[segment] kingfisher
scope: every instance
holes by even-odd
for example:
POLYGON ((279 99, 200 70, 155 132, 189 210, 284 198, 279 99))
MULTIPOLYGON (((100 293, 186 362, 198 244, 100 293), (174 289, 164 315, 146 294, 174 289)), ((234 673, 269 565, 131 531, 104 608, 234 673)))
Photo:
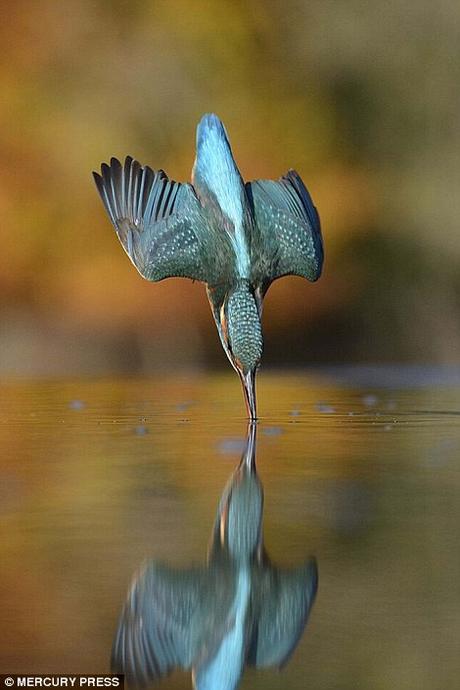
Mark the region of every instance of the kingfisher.
POLYGON ((134 579, 120 618, 112 650, 111 666, 113 672, 123 673, 129 687, 146 687, 166 676, 175 668, 191 669, 195 690, 234 690, 239 686, 246 664, 260 668, 274 666, 279 668, 287 662, 302 636, 317 592, 318 572, 315 557, 310 557, 294 568, 279 568, 272 563, 264 547, 262 528, 263 506, 263 489, 255 467, 256 424, 250 424, 245 448, 239 465, 231 477, 224 491, 218 508, 206 564, 179 569, 152 561, 144 565, 134 579))
POLYGON ((225 127, 216 114, 205 114, 197 126, 196 156, 192 171, 192 183, 180 183, 170 179, 162 169, 155 170, 127 156, 123 165, 115 158, 101 165, 101 174, 93 172, 98 191, 123 247, 139 273, 150 282, 173 277, 183 277, 205 283, 210 305, 224 351, 242 382, 248 416, 251 420, 257 419, 255 385, 255 376, 261 360, 263 343, 261 319, 264 298, 271 283, 278 278, 291 274, 316 281, 322 272, 323 246, 319 215, 305 186, 297 172, 291 169, 278 180, 257 180, 245 183, 235 161, 225 127))

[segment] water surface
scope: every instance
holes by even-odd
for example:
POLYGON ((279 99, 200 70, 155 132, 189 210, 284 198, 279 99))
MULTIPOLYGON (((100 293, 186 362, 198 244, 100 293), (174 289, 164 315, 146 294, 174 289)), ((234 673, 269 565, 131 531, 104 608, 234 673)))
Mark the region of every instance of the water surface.
MULTIPOLYGON (((264 529, 266 547, 277 565, 296 566, 313 554, 318 562, 320 585, 309 623, 292 659, 283 670, 246 671, 241 688, 379 688, 455 688, 460 670, 460 553, 458 535, 460 520, 460 386, 454 377, 417 373, 335 370, 313 374, 298 372, 280 375, 260 372, 258 392, 259 414, 257 467, 265 492, 264 529)), ((203 562, 220 494, 241 455, 246 433, 243 401, 236 376, 228 375, 165 376, 139 380, 85 380, 12 383, 1 387, 0 414, 1 469, 0 502, 2 551, 0 593, 1 611, 0 672, 106 673, 114 632, 132 575, 145 560, 154 559, 180 568, 203 562)), ((176 672, 159 687, 191 688, 190 674, 176 672)))

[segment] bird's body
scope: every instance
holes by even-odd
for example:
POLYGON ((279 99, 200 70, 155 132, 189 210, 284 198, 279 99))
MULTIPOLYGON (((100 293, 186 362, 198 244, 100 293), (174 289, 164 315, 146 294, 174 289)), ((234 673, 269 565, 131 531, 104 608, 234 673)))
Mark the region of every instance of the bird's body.
POLYGON ((262 180, 244 183, 234 159, 224 126, 216 115, 204 115, 197 128, 197 152, 192 174, 192 185, 170 181, 162 170, 155 172, 128 157, 123 166, 113 157, 110 166, 102 164, 101 175, 94 173, 100 195, 128 255, 143 277, 155 281, 174 276, 186 277, 206 283, 208 297, 223 347, 230 361, 242 380, 249 417, 256 418, 254 381, 262 354, 262 336, 261 319, 263 299, 272 281, 290 273, 316 280, 321 272, 323 253, 319 218, 308 192, 296 172, 292 170, 277 181, 262 180))

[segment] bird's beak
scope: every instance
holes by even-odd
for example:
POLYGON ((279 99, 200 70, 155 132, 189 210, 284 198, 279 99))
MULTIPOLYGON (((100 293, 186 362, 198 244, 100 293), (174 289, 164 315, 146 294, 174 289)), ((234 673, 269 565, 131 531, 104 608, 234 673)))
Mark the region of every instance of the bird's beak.
POLYGON ((256 370, 252 370, 245 374, 241 374, 245 399, 247 410, 248 416, 251 422, 255 421, 257 420, 256 409, 255 381, 256 370))

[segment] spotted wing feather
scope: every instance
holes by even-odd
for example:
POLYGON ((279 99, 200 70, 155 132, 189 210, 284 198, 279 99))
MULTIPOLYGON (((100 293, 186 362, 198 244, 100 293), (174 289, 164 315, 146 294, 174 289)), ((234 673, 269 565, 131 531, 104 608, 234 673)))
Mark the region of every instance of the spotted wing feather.
POLYGON ((260 263, 264 267, 260 270, 256 261, 254 265, 254 283, 263 282, 261 277, 257 273, 269 273, 269 281, 290 274, 299 275, 313 282, 320 277, 323 260, 323 249, 319 216, 310 196, 300 177, 294 170, 291 170, 277 181, 265 180, 257 180, 246 184, 247 193, 253 209, 258 236, 260 263))
POLYGON ((110 165, 102 163, 101 174, 93 173, 100 196, 125 250, 132 262, 144 278, 153 281, 175 276, 187 277, 196 280, 207 281, 209 277, 203 259, 203 247, 198 234, 202 225, 200 204, 191 185, 176 182, 169 179, 163 170, 154 171, 147 166, 141 166, 137 161, 128 156, 123 166, 115 157, 111 159, 110 165))

